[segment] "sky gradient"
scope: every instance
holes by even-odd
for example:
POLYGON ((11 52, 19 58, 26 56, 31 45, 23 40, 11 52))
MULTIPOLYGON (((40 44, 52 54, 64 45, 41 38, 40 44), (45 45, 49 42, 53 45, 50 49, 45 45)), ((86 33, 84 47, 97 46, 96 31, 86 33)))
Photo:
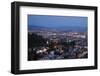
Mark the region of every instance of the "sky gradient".
POLYGON ((73 27, 82 27, 83 29, 83 27, 87 28, 88 20, 88 18, 86 17, 70 16, 57 16, 43 15, 28 15, 28 26, 39 26, 51 28, 61 28, 70 27, 68 26, 73 27))

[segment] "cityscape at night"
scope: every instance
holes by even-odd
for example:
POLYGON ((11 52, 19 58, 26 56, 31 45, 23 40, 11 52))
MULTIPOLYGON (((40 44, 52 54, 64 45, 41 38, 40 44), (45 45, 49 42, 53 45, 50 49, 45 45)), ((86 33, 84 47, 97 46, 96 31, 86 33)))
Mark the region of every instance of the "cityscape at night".
POLYGON ((29 61, 36 60, 51 60, 68 59, 79 59, 88 58, 88 38, 87 31, 88 33, 87 20, 88 20, 87 17, 82 17, 66 16, 58 16, 42 15, 28 15, 28 59, 29 61))

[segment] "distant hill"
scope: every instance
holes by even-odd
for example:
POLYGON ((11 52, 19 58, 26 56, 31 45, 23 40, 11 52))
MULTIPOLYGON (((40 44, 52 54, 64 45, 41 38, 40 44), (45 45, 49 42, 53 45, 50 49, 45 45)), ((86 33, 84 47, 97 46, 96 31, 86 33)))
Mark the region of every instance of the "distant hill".
POLYGON ((61 27, 63 26, 59 27, 45 27, 33 25, 29 25, 28 28, 29 31, 36 30, 42 30, 55 31, 53 30, 60 31, 68 31, 75 32, 73 31, 78 32, 87 32, 87 27, 83 27, 82 25, 82 27, 78 26, 72 27, 74 26, 69 26, 61 27))

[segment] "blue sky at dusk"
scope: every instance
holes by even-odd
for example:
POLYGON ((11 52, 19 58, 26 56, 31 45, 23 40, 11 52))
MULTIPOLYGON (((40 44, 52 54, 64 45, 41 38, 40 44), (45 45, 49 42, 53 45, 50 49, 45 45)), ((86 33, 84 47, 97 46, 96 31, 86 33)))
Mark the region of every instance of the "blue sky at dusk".
POLYGON ((38 26, 52 28, 61 28, 74 27, 80 27, 85 28, 83 27, 87 28, 88 20, 88 18, 86 17, 70 16, 57 16, 43 15, 28 15, 28 24, 29 28, 31 26, 38 26))

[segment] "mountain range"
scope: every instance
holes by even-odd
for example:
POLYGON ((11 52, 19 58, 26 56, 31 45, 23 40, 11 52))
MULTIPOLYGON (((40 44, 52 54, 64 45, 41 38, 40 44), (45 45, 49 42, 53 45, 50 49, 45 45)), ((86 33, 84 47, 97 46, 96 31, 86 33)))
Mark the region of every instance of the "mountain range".
POLYGON ((57 27, 53 27, 55 26, 51 27, 50 25, 47 27, 34 25, 29 25, 28 28, 29 31, 36 30, 42 30, 55 31, 53 30, 60 31, 64 31, 77 32, 87 32, 87 27, 86 27, 80 26, 82 27, 78 26, 67 26, 61 27, 63 26, 57 27))

